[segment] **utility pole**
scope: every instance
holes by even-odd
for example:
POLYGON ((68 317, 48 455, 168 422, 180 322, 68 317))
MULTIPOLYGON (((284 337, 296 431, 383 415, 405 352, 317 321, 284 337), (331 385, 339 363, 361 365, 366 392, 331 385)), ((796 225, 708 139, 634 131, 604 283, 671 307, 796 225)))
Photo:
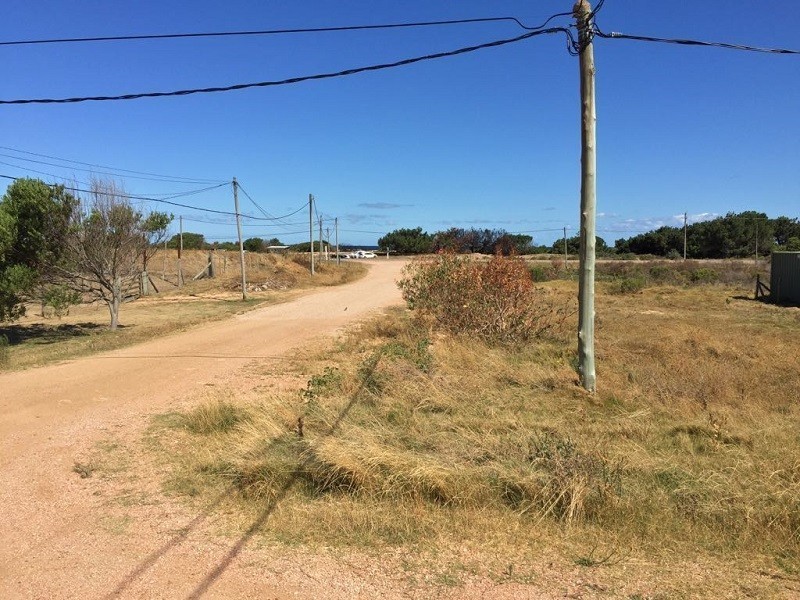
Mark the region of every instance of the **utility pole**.
POLYGON ((183 242, 183 237, 182 214, 179 218, 179 234, 178 257, 177 261, 178 265, 178 288, 180 289, 183 284, 182 260, 183 242))
POLYGON ((683 258, 684 262, 687 258, 687 241, 688 221, 688 217, 686 211, 684 214, 684 241, 683 258))
POLYGON ((340 251, 339 247, 338 226, 338 216, 334 220, 335 235, 336 253, 336 258, 337 266, 340 265, 340 251))
POLYGON ((241 228, 241 216, 239 211, 238 192, 238 184, 235 176, 232 181, 234 198, 236 219, 238 240, 239 244, 240 252, 241 279, 242 285, 242 299, 247 300, 246 277, 244 252, 241 228))
POLYGON ((330 227, 326 227, 326 238, 325 238, 327 243, 326 260, 330 260, 330 249, 331 245, 330 240, 330 227))
POLYGON ((578 25, 581 105, 582 124, 581 129, 582 146, 581 161, 581 191, 579 285, 578 367, 581 384, 589 392, 595 392, 596 384, 594 341, 595 317, 594 299, 595 293, 596 211, 596 120, 595 97, 595 71, 592 40, 593 32, 591 9, 588 0, 578 0, 573 7, 573 14, 578 25))
POLYGON ((567 234, 567 230, 566 225, 563 229, 563 234, 564 256, 564 267, 566 271, 568 267, 568 255, 567 234))
POLYGON ((323 227, 322 229, 323 221, 322 217, 320 214, 319 221, 319 245, 320 257, 320 261, 322 260, 323 250, 323 237, 322 233, 323 227))
POLYGON ((754 264, 758 267, 758 220, 756 217, 755 222, 755 260, 754 264))
POLYGON ((309 230, 310 252, 310 271, 312 276, 315 276, 314 255, 313 223, 313 208, 314 198, 312 194, 309 194, 309 230))

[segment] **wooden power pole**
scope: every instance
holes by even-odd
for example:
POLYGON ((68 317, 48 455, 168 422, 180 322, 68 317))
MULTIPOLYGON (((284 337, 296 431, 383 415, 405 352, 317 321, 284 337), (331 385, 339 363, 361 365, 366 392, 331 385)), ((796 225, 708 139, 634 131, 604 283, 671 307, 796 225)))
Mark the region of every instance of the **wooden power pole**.
POLYGON ((568 266, 568 253, 567 234, 567 230, 566 225, 563 229, 563 234, 564 256, 564 267, 566 272, 568 266))
POLYGON ((592 40, 593 32, 591 9, 588 0, 578 0, 573 7, 573 14, 576 19, 579 32, 579 58, 582 125, 581 130, 582 145, 581 160, 581 189, 579 281, 578 367, 581 384, 588 392, 595 392, 596 385, 594 339, 595 311, 596 198, 596 119, 595 96, 595 71, 592 40))
POLYGON ((686 212, 684 214, 684 237, 683 258, 684 262, 687 258, 687 254, 688 222, 688 216, 686 212))
POLYGON ((177 284, 178 288, 181 288, 183 284, 182 258, 183 244, 183 235, 182 214, 179 217, 179 232, 178 255, 177 265, 178 269, 177 284))
POLYGON ((234 198, 236 219, 238 240, 239 244, 240 252, 241 280, 242 284, 242 299, 247 300, 246 277, 245 262, 241 228, 241 217, 239 209, 238 194, 238 184, 236 178, 234 177, 232 182, 234 198))
POLYGON ((313 208, 314 198, 312 194, 309 194, 309 230, 310 252, 310 272, 312 276, 315 275, 314 256, 314 249, 313 226, 313 208))
POLYGON ((335 235, 336 253, 336 259, 337 265, 340 265, 340 251, 339 247, 338 226, 338 216, 334 220, 335 235))

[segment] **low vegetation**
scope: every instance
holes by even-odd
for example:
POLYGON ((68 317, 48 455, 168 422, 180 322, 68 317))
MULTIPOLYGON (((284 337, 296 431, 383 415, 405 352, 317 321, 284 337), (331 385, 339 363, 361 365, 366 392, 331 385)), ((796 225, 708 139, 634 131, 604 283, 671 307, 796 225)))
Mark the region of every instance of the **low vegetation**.
MULTIPOLYGON (((170 466, 165 489, 210 505, 221 497, 246 528, 255 521, 266 538, 274 542, 335 546, 426 548, 477 548, 506 562, 491 575, 527 582, 534 571, 531 552, 546 545, 549 556, 567 556, 576 567, 606 569, 626 581, 644 564, 657 564, 672 575, 657 580, 658 597, 776 594, 800 574, 800 380, 796 358, 800 312, 734 298, 741 292, 727 286, 663 286, 643 288, 638 294, 598 295, 598 394, 586 395, 577 384, 572 336, 551 335, 517 343, 497 343, 477 335, 459 335, 399 308, 350 332, 323 353, 306 355, 280 377, 295 377, 298 391, 292 394, 255 391, 243 398, 213 397, 194 410, 157 419, 150 434, 170 466), (680 564, 710 565, 701 577, 683 578, 680 564)), ((548 294, 566 305, 576 292, 572 281, 547 282, 548 294)), ((634 593, 652 598, 653 587, 634 593)))

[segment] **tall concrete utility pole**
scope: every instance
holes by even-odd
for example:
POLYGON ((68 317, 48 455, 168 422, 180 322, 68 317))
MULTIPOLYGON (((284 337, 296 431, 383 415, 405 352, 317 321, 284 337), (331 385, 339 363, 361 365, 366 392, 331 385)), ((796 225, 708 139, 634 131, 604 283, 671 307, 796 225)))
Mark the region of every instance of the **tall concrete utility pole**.
POLYGON ((182 259, 183 243, 183 237, 182 214, 179 218, 179 233, 178 256, 177 264, 178 270, 178 288, 181 288, 183 284, 182 259))
POLYGON ((323 250, 323 220, 321 215, 319 218, 319 243, 320 261, 322 260, 323 250))
POLYGON ((688 216, 686 212, 684 214, 684 241, 683 258, 684 262, 687 258, 687 244, 688 220, 688 216))
POLYGON ((242 299, 247 300, 246 278, 245 262, 241 228, 241 216, 239 211, 238 192, 238 184, 236 179, 234 176, 232 183, 234 197, 237 231, 240 253, 241 278, 242 288, 242 299))
POLYGON ((336 217, 334 221, 335 233, 336 256, 337 265, 340 265, 340 251, 339 247, 338 226, 338 217, 336 217))
POLYGON ((579 276, 578 368, 581 385, 592 394, 596 389, 594 338, 595 320, 595 279, 596 229, 596 119, 595 96, 595 71, 592 40, 593 32, 591 9, 588 0, 578 0, 573 7, 573 14, 576 19, 579 33, 579 57, 582 125, 581 130, 582 145, 581 160, 581 198, 579 276))
POLYGON ((755 222, 755 259, 754 263, 757 267, 758 265, 758 220, 756 217, 755 222))
POLYGON ((310 252, 310 271, 312 276, 315 275, 314 256, 313 222, 313 208, 314 198, 312 194, 309 194, 309 230, 310 252))

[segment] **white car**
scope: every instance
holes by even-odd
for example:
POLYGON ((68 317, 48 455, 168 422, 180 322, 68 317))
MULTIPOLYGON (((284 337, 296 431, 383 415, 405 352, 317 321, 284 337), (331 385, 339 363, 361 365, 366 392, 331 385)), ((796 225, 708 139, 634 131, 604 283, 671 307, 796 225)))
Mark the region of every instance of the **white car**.
POLYGON ((362 259, 367 259, 376 258, 376 256, 374 252, 359 250, 360 251, 356 251, 353 255, 352 254, 353 258, 362 259))

